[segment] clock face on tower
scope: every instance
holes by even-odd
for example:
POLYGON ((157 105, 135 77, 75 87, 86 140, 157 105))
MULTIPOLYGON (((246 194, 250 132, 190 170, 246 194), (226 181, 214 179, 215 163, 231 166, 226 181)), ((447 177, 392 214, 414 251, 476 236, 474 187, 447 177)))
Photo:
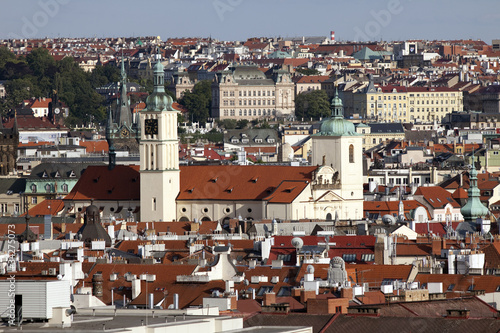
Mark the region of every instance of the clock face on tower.
POLYGON ((145 125, 144 127, 146 136, 147 135, 157 135, 158 133, 158 120, 156 119, 145 119, 145 125))
POLYGON ((123 128, 120 133, 122 137, 126 137, 130 134, 127 128, 123 128))

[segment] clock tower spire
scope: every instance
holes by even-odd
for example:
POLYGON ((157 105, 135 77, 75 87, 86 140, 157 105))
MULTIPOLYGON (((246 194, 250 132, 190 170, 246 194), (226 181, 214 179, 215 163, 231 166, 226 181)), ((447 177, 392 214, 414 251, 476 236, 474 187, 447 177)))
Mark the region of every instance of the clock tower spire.
POLYGON ((176 200, 180 187, 180 177, 178 153, 177 120, 177 111, 172 108, 172 98, 165 93, 164 86, 164 68, 159 60, 154 67, 154 92, 146 99, 146 108, 140 112, 141 135, 140 148, 140 169, 141 183, 140 187, 141 201, 141 221, 174 221, 176 217, 176 200))

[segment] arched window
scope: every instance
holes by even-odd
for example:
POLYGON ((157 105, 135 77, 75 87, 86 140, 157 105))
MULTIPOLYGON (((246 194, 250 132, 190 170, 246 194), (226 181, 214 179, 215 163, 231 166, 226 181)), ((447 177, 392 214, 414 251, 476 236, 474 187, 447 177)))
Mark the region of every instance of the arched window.
POLYGON ((51 185, 50 184, 46 184, 45 187, 45 191, 48 193, 52 192, 51 191, 51 185))
POLYGON ((329 221, 333 220, 332 219, 332 215, 333 214, 329 213, 326 215, 326 220, 329 221))
POLYGON ((33 185, 32 183, 31 188, 32 193, 36 193, 37 191, 37 187, 34 183, 33 185))
POLYGON ((351 144, 349 147, 349 163, 354 163, 354 146, 351 144))
POLYGON ((68 192, 68 185, 67 184, 63 184, 62 187, 62 192, 68 192))

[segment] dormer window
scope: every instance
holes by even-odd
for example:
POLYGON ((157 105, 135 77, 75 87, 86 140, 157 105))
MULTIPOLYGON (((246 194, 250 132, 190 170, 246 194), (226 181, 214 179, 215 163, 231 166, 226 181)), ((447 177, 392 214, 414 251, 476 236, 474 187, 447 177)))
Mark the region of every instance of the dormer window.
POLYGON ((32 193, 36 193, 37 192, 37 188, 36 184, 32 184, 30 188, 31 188, 32 193))
POLYGON ((231 141, 231 143, 237 143, 240 141, 236 138, 232 138, 231 141))
POLYGON ((53 176, 56 178, 60 178, 60 174, 59 171, 56 171, 55 175, 53 176))
POLYGON ((45 187, 45 191, 48 193, 52 192, 51 191, 51 185, 50 184, 46 184, 45 187))
POLYGON ((248 138, 244 138, 240 141, 243 143, 248 143, 249 141, 249 139, 248 138))
POLYGON ((70 178, 75 178, 76 176, 76 175, 72 169, 69 175, 70 178))
POLYGON ((272 138, 268 138, 267 141, 269 143, 274 143, 275 141, 276 140, 272 138))
POLYGON ((45 170, 42 175, 42 178, 48 178, 48 174, 45 170))
POLYGON ((263 140, 260 138, 256 138, 255 141, 257 143, 262 143, 263 140))

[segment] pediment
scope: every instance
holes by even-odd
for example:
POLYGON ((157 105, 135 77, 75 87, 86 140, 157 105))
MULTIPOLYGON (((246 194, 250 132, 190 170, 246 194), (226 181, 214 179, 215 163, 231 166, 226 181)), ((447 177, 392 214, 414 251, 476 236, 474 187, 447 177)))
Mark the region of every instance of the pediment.
POLYGON ((323 195, 316 200, 316 202, 323 202, 340 201, 344 201, 344 199, 338 195, 331 191, 329 191, 323 194, 323 195))

